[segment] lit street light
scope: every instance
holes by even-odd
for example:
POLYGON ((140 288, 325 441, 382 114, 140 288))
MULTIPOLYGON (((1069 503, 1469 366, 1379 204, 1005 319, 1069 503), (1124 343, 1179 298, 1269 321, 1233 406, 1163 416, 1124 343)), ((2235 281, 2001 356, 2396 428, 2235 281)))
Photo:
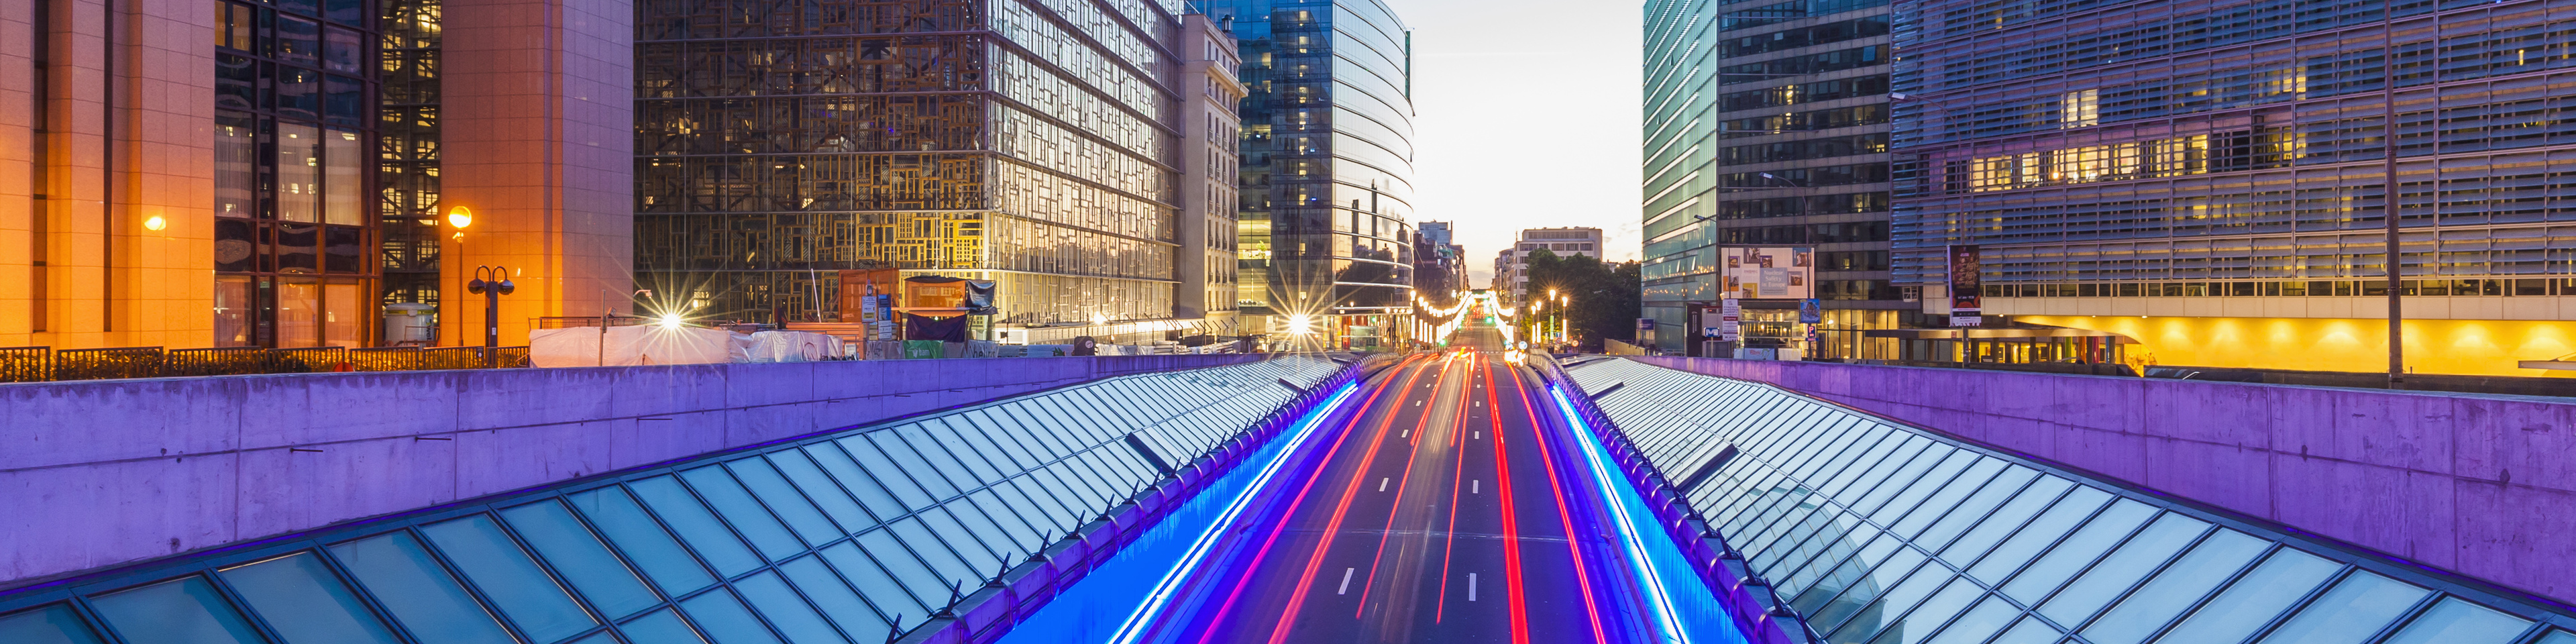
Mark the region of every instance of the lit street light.
MULTIPOLYGON (((515 284, 508 279, 509 271, 506 267, 494 266, 483 266, 475 268, 475 277, 467 285, 467 292, 486 296, 486 338, 484 355, 487 368, 497 368, 498 328, 498 297, 515 292, 515 284)), ((452 219, 458 215, 451 214, 452 219)))

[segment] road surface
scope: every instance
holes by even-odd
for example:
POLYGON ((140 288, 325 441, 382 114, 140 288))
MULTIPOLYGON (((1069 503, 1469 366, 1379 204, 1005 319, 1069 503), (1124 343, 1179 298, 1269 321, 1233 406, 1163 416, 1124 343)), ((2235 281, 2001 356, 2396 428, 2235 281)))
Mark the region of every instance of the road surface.
MULTIPOLYGON (((1610 529, 1601 498, 1576 444, 1535 376, 1494 354, 1463 349, 1411 357, 1371 379, 1271 482, 1142 640, 1193 644, 1645 642, 1654 640, 1636 578, 1610 529)), ((1500 335, 1488 327, 1462 330, 1460 343, 1500 347, 1500 335)))

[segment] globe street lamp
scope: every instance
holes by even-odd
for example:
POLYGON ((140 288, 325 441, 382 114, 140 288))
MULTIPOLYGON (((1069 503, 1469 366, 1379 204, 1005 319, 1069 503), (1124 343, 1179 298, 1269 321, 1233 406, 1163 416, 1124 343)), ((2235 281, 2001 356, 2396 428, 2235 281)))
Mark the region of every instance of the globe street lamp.
POLYGON ((486 327, 484 356, 487 368, 497 368, 498 328, 498 297, 515 292, 515 284, 508 279, 509 271, 505 266, 483 266, 475 268, 475 276, 467 285, 467 292, 486 296, 486 327))

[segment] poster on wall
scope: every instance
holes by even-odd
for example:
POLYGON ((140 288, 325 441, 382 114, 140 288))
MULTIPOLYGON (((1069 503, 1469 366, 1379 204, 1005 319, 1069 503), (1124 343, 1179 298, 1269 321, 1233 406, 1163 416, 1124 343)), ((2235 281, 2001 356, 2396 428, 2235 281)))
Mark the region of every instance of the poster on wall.
POLYGON ((1722 299, 1806 299, 1815 297, 1814 271, 1815 261, 1813 249, 1805 247, 1737 247, 1721 249, 1723 269, 1722 299))
POLYGON ((1721 301, 1719 331, 1721 341, 1733 342, 1741 340, 1741 310, 1739 300, 1730 298, 1721 301))
POLYGON ((1951 327, 1976 327, 1982 325, 1981 308, 1981 250, 1977 244, 1953 244, 1948 247, 1946 268, 1948 289, 1951 299, 1951 327))

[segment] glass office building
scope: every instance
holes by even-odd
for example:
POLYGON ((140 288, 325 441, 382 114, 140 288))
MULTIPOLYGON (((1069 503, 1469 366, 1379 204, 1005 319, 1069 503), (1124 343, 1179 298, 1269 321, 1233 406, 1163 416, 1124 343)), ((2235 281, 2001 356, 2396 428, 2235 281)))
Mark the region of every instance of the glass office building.
POLYGON ((1240 42, 1243 81, 1251 92, 1242 107, 1240 295, 1244 316, 1262 318, 1273 332, 1289 331, 1288 318, 1299 316, 1333 347, 1397 346, 1412 310, 1412 125, 1410 33, 1389 8, 1377 0, 1212 0, 1195 5, 1220 21, 1229 21, 1240 42))
POLYGON ((655 0, 637 3, 636 262, 641 284, 703 316, 746 319, 838 319, 837 270, 881 269, 998 281, 999 323, 1030 324, 1169 319, 1175 314, 1176 261, 1196 261, 1202 250, 1182 248, 1177 225, 1182 145, 1178 2, 1073 3, 1008 0, 912 0, 860 3, 819 0, 754 5, 714 0, 655 0))
POLYGON ((926 417, 734 451, 243 545, 0 593, 0 643, 40 644, 876 644, 948 616, 947 609, 1007 571, 1224 444, 1301 395, 1341 367, 1316 358, 1290 358, 1220 368, 1121 377, 926 417))
POLYGON ((2558 35, 2576 27, 2576 2, 2470 0, 2395 2, 2050 0, 2003 7, 1984 2, 1937 0, 1920 4, 1898 27, 1894 89, 1910 98, 1897 103, 1893 145, 1909 165, 1897 174, 1895 276, 1903 285, 1941 284, 1946 245, 1981 245, 1986 314, 2133 334, 2166 364, 2369 371, 2385 369, 2389 216, 2399 217, 2401 286, 2415 369, 2439 372, 2538 376, 2512 363, 2557 357, 2568 295, 2576 295, 2576 178, 2555 168, 2576 149, 2576 127, 2559 110, 2576 82, 2576 55, 2558 35), (2226 327, 2278 323, 2297 330, 2284 341, 2242 338, 2226 327))
MULTIPOLYGON (((1889 6, 1885 0, 1759 0, 1732 2, 1649 1, 1645 7, 1645 115, 1642 157, 1644 315, 1658 320, 1656 344, 1667 351, 1683 352, 1697 331, 1688 318, 1690 306, 1716 304, 1719 248, 1728 246, 1813 247, 1817 254, 1816 295, 1827 308, 1828 330, 1894 329, 1905 306, 1888 273, 1889 6)), ((1748 330, 1786 336, 1796 317, 1794 300, 1744 302, 1748 330)), ((1863 357, 1860 346, 1844 338, 1816 357, 1863 357)))
POLYGON ((2488 586, 2425 566, 2324 541, 1882 419, 1765 384, 1697 375, 1624 360, 1598 360, 1568 368, 1573 381, 1601 395, 1598 404, 1650 464, 1676 486, 1693 514, 1711 526, 1768 591, 1754 593, 1793 629, 1812 629, 1812 641, 1851 644, 2565 644, 2576 641, 2576 616, 2566 606, 2492 592, 2488 586))

